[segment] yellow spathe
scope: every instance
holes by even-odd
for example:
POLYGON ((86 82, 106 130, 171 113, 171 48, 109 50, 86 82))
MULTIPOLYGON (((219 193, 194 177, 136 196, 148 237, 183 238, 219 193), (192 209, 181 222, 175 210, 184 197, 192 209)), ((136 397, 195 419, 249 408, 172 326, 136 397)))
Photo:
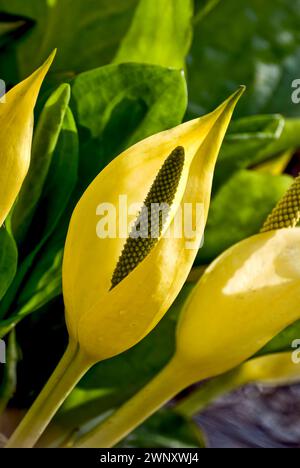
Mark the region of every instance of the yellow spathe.
POLYGON ((282 330, 300 318, 300 310, 298 306, 300 291, 300 228, 285 229, 257 235, 241 242, 225 252, 208 268, 191 295, 182 313, 177 332, 177 358, 187 363, 190 368, 194 368, 195 376, 199 371, 199 379, 213 376, 226 372, 252 356, 282 330))
POLYGON ((68 328, 72 338, 79 342, 81 350, 96 361, 105 359, 118 354, 133 346, 152 330, 166 312, 178 294, 186 279, 194 261, 203 234, 209 207, 213 174, 217 157, 235 106, 245 88, 240 88, 237 92, 211 114, 184 124, 144 140, 125 151, 103 170, 86 191, 73 213, 66 242, 63 269, 63 287, 68 328), (196 228, 193 238, 171 236, 170 238, 161 237, 150 253, 127 277, 111 290, 111 280, 125 241, 122 237, 99 239, 96 234, 97 217, 96 212, 97 206, 102 203, 109 203, 118 208, 120 195, 127 195, 128 205, 135 203, 142 203, 163 164, 177 146, 184 147, 185 159, 180 181, 165 229, 172 228, 177 211, 186 203, 191 203, 193 207, 192 217, 196 228), (203 205, 203 217, 196 219, 196 203, 203 205), (193 242, 193 248, 187 248, 187 242, 193 242))
POLYGON ((16 86, 7 93, 5 97, 5 101, 0 106, 0 226, 2 226, 14 203, 20 190, 29 168, 30 162, 33 128, 33 112, 40 88, 54 58, 56 51, 54 51, 43 65, 28 78, 16 86))

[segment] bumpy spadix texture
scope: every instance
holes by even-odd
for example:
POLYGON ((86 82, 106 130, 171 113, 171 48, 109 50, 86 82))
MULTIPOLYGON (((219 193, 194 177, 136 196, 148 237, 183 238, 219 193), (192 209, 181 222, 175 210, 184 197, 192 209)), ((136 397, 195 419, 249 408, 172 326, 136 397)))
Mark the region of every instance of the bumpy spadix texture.
POLYGON ((70 225, 65 248, 63 267, 63 287, 66 310, 66 318, 70 336, 79 343, 81 350, 95 361, 103 360, 123 352, 133 346, 151 331, 169 308, 181 289, 190 271, 200 245, 208 213, 214 169, 218 154, 236 104, 245 89, 241 88, 217 109, 210 114, 148 138, 131 147, 111 162, 89 186, 74 211, 70 225), (155 201, 171 203, 166 222, 158 221, 158 238, 145 243, 147 248, 137 248, 137 242, 129 240, 124 248, 130 232, 128 225, 136 220, 141 207, 155 201), (187 205, 191 206, 189 217, 193 231, 188 233, 183 229, 181 235, 173 235, 180 213, 187 205), (110 227, 108 235, 102 235, 103 231, 97 228, 104 218, 110 227), (109 207, 113 216, 100 215, 104 204, 109 207), (125 217, 126 225, 125 233, 120 235, 120 220, 125 217), (126 198, 126 206, 120 205, 120 196, 126 198), (127 208, 131 218, 126 217, 127 208))
POLYGON ((292 228, 296 226, 300 220, 300 175, 295 180, 290 188, 287 192, 285 196, 279 202, 267 219, 261 231, 262 232, 266 232, 277 229, 284 228, 292 228))
POLYGON ((147 196, 139 216, 129 237, 126 242, 123 250, 112 278, 112 288, 118 284, 140 263, 144 260, 158 241, 175 196, 180 180, 184 164, 184 148, 178 146, 165 161, 156 178, 147 196))
POLYGON ((55 52, 53 52, 45 64, 28 78, 16 86, 6 94, 5 102, 0 105, 0 226, 2 225, 10 211, 19 192, 29 168, 30 162, 31 149, 33 129, 33 112, 41 85, 55 56, 55 52))
POLYGON ((177 334, 177 358, 195 371, 196 380, 220 374, 238 365, 256 353, 275 336, 281 331, 300 318, 300 228, 294 228, 263 233, 240 242, 222 255, 210 266, 197 285, 183 311, 177 334))

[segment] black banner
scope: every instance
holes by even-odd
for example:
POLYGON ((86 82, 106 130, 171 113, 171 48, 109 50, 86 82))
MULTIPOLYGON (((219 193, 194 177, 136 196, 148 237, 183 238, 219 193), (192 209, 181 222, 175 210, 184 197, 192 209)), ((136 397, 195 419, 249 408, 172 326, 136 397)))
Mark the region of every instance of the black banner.
POLYGON ((65 458, 68 464, 73 463, 77 465, 81 463, 84 468, 92 466, 98 467, 107 465, 128 467, 156 465, 177 465, 182 464, 191 466, 199 464, 202 457, 201 451, 194 449, 30 449, 2 449, 0 452, 0 464, 1 468, 12 464, 21 460, 22 464, 29 462, 31 467, 36 466, 40 466, 45 462, 51 466, 51 463, 62 462, 65 458))

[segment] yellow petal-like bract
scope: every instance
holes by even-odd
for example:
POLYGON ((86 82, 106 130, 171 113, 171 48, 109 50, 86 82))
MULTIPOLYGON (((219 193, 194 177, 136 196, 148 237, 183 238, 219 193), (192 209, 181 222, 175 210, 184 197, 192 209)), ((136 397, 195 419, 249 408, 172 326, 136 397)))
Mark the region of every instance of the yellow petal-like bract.
POLYGON ((253 359, 243 364, 240 369, 242 384, 257 383, 269 386, 286 386, 300 382, 300 364, 298 364, 293 361, 291 352, 285 352, 261 357, 253 359))
POLYGON ((55 55, 55 50, 42 67, 35 72, 28 78, 9 91, 5 96, 4 102, 0 104, 0 227, 3 224, 13 205, 20 190, 29 168, 30 162, 31 149, 33 129, 33 112, 41 85, 50 67, 55 55))
POLYGON ((260 357, 256 357, 246 362, 232 370, 206 382, 182 400, 175 407, 177 412, 186 417, 190 418, 201 412, 212 404, 219 398, 237 389, 250 384, 260 384, 264 386, 285 386, 298 383, 300 382, 300 364, 293 361, 291 352, 284 352, 260 357))
POLYGON ((282 330, 300 318, 299 300, 300 296, 300 228, 285 229, 257 235, 239 243, 220 256, 207 270, 192 293, 182 313, 177 332, 177 358, 188 365, 192 372, 195 372, 195 379, 210 377, 226 372, 252 356, 282 330))
POLYGON ((214 168, 218 154, 235 106, 244 89, 242 87, 213 113, 148 138, 125 151, 105 168, 89 187, 76 207, 71 220, 65 250, 63 270, 63 287, 68 328, 72 338, 79 342, 81 349, 94 360, 102 360, 118 354, 133 346, 152 330, 168 309, 180 291, 193 263, 201 241, 208 212, 214 168), (192 234, 161 236, 147 255, 129 274, 112 288, 112 279, 126 240, 117 234, 102 239, 96 236, 97 207, 102 204, 115 207, 118 221, 123 214, 119 196, 126 196, 127 206, 138 203, 142 204, 154 183, 167 160, 177 147, 177 154, 184 152, 184 163, 180 171, 180 179, 163 233, 172 232, 179 212, 187 203, 191 208, 191 216, 194 229, 192 234), (197 204, 202 206, 202 216, 196 216, 197 204))

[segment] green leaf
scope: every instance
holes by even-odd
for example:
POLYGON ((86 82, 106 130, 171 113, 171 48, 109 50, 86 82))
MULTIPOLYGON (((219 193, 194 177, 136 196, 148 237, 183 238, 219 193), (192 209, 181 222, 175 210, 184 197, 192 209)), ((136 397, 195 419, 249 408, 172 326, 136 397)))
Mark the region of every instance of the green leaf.
POLYGON ((78 178, 78 162, 79 146, 78 135, 75 121, 70 108, 67 108, 64 118, 61 131, 54 154, 53 158, 45 184, 45 187, 41 197, 39 205, 33 220, 33 226, 40 226, 37 236, 40 240, 40 245, 44 244, 54 231, 65 210, 67 207, 78 178))
POLYGON ((176 414, 169 410, 161 410, 155 414, 141 426, 127 437, 122 443, 118 445, 118 448, 172 448, 176 449, 193 448, 204 448, 205 444, 204 437, 199 428, 193 421, 190 421, 181 416, 176 414))
POLYGON ((191 43, 192 37, 193 2, 190 0, 140 0, 131 25, 127 34, 121 43, 120 48, 114 61, 115 63, 130 62, 135 62, 150 63, 168 67, 183 68, 185 63, 185 58, 187 54, 191 43))
POLYGON ((0 322, 0 331, 3 327, 5 330, 5 334, 24 318, 42 307, 53 299, 61 294, 62 288, 62 276, 61 272, 63 253, 63 249, 57 250, 56 246, 52 246, 52 249, 46 244, 48 251, 45 249, 39 260, 36 264, 28 280, 25 284, 24 289, 21 290, 16 303, 16 311, 18 311, 5 321, 0 322))
POLYGON ((247 92, 237 111, 237 116, 279 111, 288 116, 297 116, 299 112, 299 106, 293 104, 291 97, 293 91, 291 87, 292 83, 299 74, 299 60, 300 56, 299 41, 299 28, 300 14, 299 1, 279 0, 245 0, 241 1, 233 0, 220 1, 215 9, 200 22, 195 27, 193 43, 188 62, 188 71, 190 98, 190 116, 198 115, 206 112, 212 108, 241 84, 247 85, 247 92))
POLYGON ((236 243, 246 238, 258 233, 268 215, 287 190, 291 184, 292 178, 288 176, 274 176, 267 174, 243 170, 238 172, 218 191, 211 204, 210 211, 206 228, 204 244, 198 255, 197 262, 206 264, 210 262, 225 250, 236 243))
POLYGON ((16 245, 13 239, 9 233, 3 227, 0 230, 0 300, 2 299, 14 278, 16 273, 17 268, 18 254, 16 245))
POLYGON ((67 84, 62 84, 48 99, 40 116, 34 136, 32 153, 30 169, 23 185, 11 217, 11 229, 18 244, 23 243, 27 233, 39 200, 41 196, 61 131, 70 98, 70 86, 67 84))
POLYGON ((279 148, 282 143, 282 138, 286 124, 285 119, 279 115, 261 115, 242 118, 232 122, 229 128, 218 159, 214 179, 214 191, 218 190, 237 170, 247 168, 267 159, 280 151, 285 150, 279 148))
MULTIPOLYGON (((56 72, 64 75, 68 73, 69 75, 93 68, 110 62, 114 56, 120 41, 124 36, 130 24, 138 0, 89 0, 85 2, 81 0, 32 0, 28 1, 20 0, 0 0, 0 12, 4 12, 23 16, 34 21, 35 25, 29 34, 17 42, 14 52, 18 67, 20 77, 25 77, 38 67, 54 48, 58 47, 58 54, 53 65, 51 73, 56 72)), ((0 69, 1 75, 6 79, 7 70, 0 69)))
POLYGON ((185 79, 181 72, 176 70, 170 70, 157 66, 137 64, 120 64, 103 67, 80 75, 72 82, 72 97, 71 104, 79 131, 80 139, 80 183, 82 191, 107 164, 117 155, 125 149, 146 137, 179 124, 185 113, 187 102, 187 93, 185 79))

